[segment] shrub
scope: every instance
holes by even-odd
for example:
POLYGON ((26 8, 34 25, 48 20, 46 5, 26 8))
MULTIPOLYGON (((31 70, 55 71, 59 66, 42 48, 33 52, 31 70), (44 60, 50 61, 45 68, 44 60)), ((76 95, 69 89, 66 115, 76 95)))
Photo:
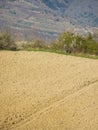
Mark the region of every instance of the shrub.
POLYGON ((22 48, 25 49, 29 48, 42 49, 48 49, 48 45, 43 42, 45 41, 39 40, 34 40, 36 41, 27 42, 23 42, 22 44, 22 48))
POLYGON ((52 42, 52 48, 56 50, 59 50, 64 51, 68 53, 83 53, 94 54, 98 55, 98 43, 92 39, 94 38, 92 36, 89 32, 88 35, 85 37, 78 35, 75 34, 70 32, 65 32, 63 33, 62 33, 56 41, 52 42))
POLYGON ((17 48, 16 44, 15 44, 14 40, 12 40, 11 36, 7 33, 0 33, 0 49, 3 50, 1 49, 10 50, 16 50, 17 48))
POLYGON ((35 48, 43 48, 43 44, 41 40, 37 40, 33 42, 32 47, 35 48))

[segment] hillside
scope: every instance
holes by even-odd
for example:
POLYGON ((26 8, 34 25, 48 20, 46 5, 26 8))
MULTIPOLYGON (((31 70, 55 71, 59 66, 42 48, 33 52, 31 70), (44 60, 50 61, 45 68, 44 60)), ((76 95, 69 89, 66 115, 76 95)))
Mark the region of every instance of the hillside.
POLYGON ((98 27, 98 1, 96 0, 61 0, 17 0, 1 0, 0 3, 0 27, 3 31, 4 29, 12 31, 12 34, 14 34, 17 40, 18 39, 32 39, 35 37, 39 38, 43 38, 46 40, 51 40, 57 37, 59 33, 69 29, 73 30, 77 32, 83 33, 87 33, 89 31, 93 31, 91 30, 98 27))
POLYGON ((43 52, 13 51, 0 51, 0 130, 97 130, 98 128, 98 69, 98 60, 94 60, 85 58, 81 58, 77 57, 43 52))

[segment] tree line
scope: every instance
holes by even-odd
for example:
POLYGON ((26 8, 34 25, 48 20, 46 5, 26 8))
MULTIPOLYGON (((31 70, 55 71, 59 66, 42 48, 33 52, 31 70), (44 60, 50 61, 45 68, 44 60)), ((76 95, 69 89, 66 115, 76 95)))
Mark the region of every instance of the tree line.
POLYGON ((85 37, 78 34, 76 34, 69 32, 63 32, 56 40, 52 41, 52 43, 47 45, 44 41, 40 40, 34 40, 30 42, 23 42, 20 46, 12 39, 10 34, 8 33, 0 33, 0 50, 18 50, 30 48, 33 49, 39 48, 37 49, 46 49, 46 50, 48 49, 56 51, 56 50, 61 51, 67 53, 81 53, 94 55, 98 55, 98 41, 94 40, 93 35, 92 37, 91 33, 88 33, 87 37, 86 35, 85 37))

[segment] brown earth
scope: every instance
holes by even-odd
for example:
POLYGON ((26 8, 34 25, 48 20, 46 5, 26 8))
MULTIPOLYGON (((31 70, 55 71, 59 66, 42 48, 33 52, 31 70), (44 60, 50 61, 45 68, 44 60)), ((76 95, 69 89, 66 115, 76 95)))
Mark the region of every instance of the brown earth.
POLYGON ((63 55, 56 54, 43 52, 27 52, 23 51, 17 52, 4 51, 0 51, 0 130, 98 130, 98 60, 89 59, 63 55))

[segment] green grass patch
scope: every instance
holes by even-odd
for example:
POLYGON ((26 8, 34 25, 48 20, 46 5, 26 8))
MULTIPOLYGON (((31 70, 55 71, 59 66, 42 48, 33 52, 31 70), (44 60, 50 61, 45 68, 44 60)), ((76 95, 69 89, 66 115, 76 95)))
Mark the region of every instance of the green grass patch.
POLYGON ((73 56, 85 58, 96 59, 98 60, 98 56, 94 55, 85 54, 79 53, 74 54, 76 53, 70 53, 70 54, 63 51, 57 50, 47 49, 33 48, 28 48, 23 50, 24 51, 29 51, 33 52, 31 51, 36 52, 47 52, 59 54, 64 55, 73 56))

